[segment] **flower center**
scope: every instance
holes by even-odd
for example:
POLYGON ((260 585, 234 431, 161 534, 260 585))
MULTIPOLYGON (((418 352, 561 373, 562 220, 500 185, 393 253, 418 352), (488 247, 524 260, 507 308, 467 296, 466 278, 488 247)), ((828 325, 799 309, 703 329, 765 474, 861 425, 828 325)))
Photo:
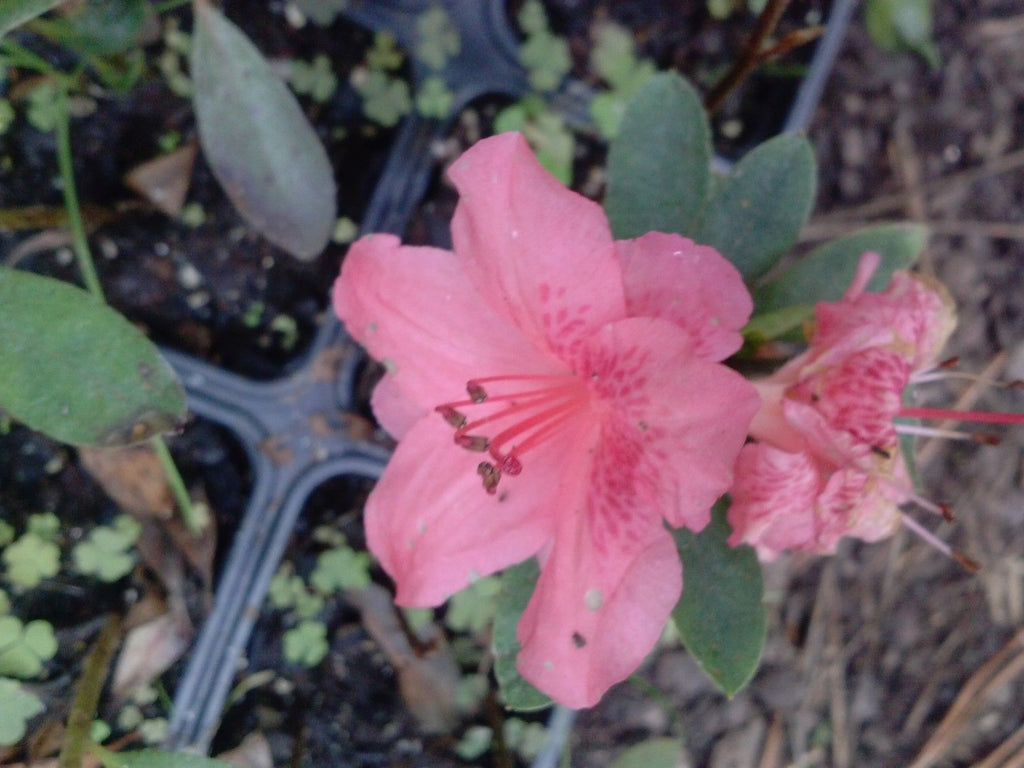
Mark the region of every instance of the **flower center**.
POLYGON ((477 469, 487 493, 494 494, 502 475, 519 475, 523 469, 521 457, 557 434, 588 402, 589 392, 581 379, 573 374, 560 375, 520 375, 494 376, 468 380, 466 387, 468 399, 439 404, 435 409, 454 430, 454 444, 470 451, 488 453, 491 459, 478 463, 477 469))

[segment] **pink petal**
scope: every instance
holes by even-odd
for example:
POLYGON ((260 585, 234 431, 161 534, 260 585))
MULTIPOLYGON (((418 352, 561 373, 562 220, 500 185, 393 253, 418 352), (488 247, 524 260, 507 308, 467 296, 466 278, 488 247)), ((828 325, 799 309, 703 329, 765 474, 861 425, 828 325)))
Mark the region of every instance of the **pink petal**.
POLYGON ((732 485, 734 461, 745 440, 751 419, 761 403, 756 391, 742 376, 722 365, 692 356, 688 333, 669 321, 647 318, 631 318, 607 325, 587 343, 588 361, 592 385, 610 404, 611 416, 606 422, 601 439, 608 444, 606 456, 612 463, 594 478, 607 495, 633 494, 644 503, 653 504, 670 524, 700 530, 710 521, 710 506, 732 485))
POLYGON ((383 363, 396 389, 377 398, 376 413, 388 429, 393 428, 399 433, 409 426, 410 406, 392 417, 389 412, 397 406, 393 395, 400 391, 424 414, 439 404, 465 398, 464 383, 471 378, 512 373, 552 373, 562 369, 537 350, 510 321, 492 310, 468 280, 459 260, 453 253, 435 248, 401 246, 398 238, 390 235, 371 235, 354 242, 345 259, 333 292, 334 308, 352 336, 365 347, 371 356, 383 363))
POLYGON ((654 510, 620 505, 614 509, 603 506, 611 500, 590 495, 585 501, 582 494, 575 507, 561 509, 556 543, 545 563, 534 594, 521 619, 516 633, 522 647, 516 664, 523 677, 564 706, 577 708, 594 706, 609 687, 632 674, 654 646, 682 590, 682 570, 675 545, 654 510))
POLYGON ((709 360, 722 360, 737 351, 743 342, 739 331, 748 322, 752 309, 752 300, 738 271, 713 248, 697 244, 679 235, 651 232, 636 239, 616 242, 616 251, 622 266, 628 313, 632 316, 647 316, 670 320, 690 334, 696 355, 709 360))
POLYGON ((817 543, 817 526, 815 522, 815 508, 823 483, 820 470, 806 453, 785 451, 763 444, 751 444, 743 447, 736 464, 736 480, 732 489, 728 519, 733 531, 728 542, 734 546, 745 543, 756 547, 762 559, 772 560, 785 549, 810 549, 817 543))
POLYGON ((455 248, 476 286, 490 304, 514 322, 533 342, 563 358, 584 338, 605 323, 626 315, 621 277, 607 220, 599 205, 567 189, 542 168, 520 133, 506 133, 477 142, 450 168, 449 175, 461 195, 451 226, 455 248))
MULTIPOLYGON (((556 502, 564 471, 560 443, 552 442, 535 448, 520 476, 502 478, 496 494, 488 496, 475 467, 487 455, 466 450, 453 444, 453 430, 438 414, 430 414, 409 430, 398 447, 364 508, 368 546, 397 585, 397 603, 412 606, 436 605, 480 576, 489 574, 536 554, 554 534, 554 517, 562 512, 556 502)), ((567 431, 566 442, 585 453, 593 438, 567 431)))
POLYGON ((424 408, 398 386, 393 376, 386 375, 376 384, 371 397, 371 406, 376 419, 387 433, 398 441, 425 415, 424 408))

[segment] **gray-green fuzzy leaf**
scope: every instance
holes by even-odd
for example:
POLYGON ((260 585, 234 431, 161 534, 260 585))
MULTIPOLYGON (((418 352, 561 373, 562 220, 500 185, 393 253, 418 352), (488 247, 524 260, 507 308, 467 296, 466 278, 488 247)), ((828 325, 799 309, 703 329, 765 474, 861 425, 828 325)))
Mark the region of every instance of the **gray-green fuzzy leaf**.
POLYGON ((611 144, 607 163, 608 183, 605 205, 615 238, 635 238, 651 230, 688 234, 705 203, 709 185, 711 150, 709 125, 699 96, 690 84, 674 73, 655 75, 630 101, 616 138, 611 144))
POLYGON ((78 445, 121 445, 176 428, 185 416, 185 396, 179 380, 153 344, 121 315, 79 288, 57 280, 7 268, 0 268, 0 408, 30 427, 63 442, 78 445))
POLYGON ((271 241, 298 258, 310 260, 322 251, 329 239, 336 219, 335 188, 331 166, 323 147, 290 91, 244 34, 205 0, 196 2, 194 43, 190 59, 195 92, 194 101, 202 146, 210 166, 229 198, 248 223, 271 241))
POLYGON ((748 282, 766 273, 778 259, 792 248, 812 208, 815 191, 817 170, 812 147, 804 136, 785 134, 763 143, 744 157, 712 194, 693 236, 697 242, 713 246, 736 266, 748 282))
POLYGON ((683 529, 673 531, 683 564, 684 580, 683 593, 672 615, 686 648, 713 682, 730 697, 742 689, 757 670, 763 648, 766 629, 766 613, 762 603, 763 585, 761 570, 754 550, 748 546, 730 547, 726 541, 731 531, 726 518, 726 505, 720 502, 714 510, 711 523, 699 534, 683 529))

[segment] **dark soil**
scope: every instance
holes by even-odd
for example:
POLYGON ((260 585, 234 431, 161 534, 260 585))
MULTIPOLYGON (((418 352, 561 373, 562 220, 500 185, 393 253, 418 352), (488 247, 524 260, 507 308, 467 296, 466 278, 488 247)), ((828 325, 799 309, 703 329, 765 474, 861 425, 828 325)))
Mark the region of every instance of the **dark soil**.
MULTIPOLYGON (((573 765, 604 767, 627 745, 666 733, 684 738, 691 766, 1007 766, 1024 764, 1024 684, 1011 660, 999 685, 983 686, 979 671, 1024 625, 1023 432, 1007 431, 1001 446, 924 445, 922 481, 926 496, 953 504, 959 519, 939 532, 984 565, 974 577, 907 534, 874 546, 846 545, 834 559, 784 558, 767 568, 770 629, 763 667, 749 688, 728 702, 677 646, 658 651, 642 672, 668 697, 661 703, 629 683, 619 686, 595 709, 582 715, 572 735, 573 765), (966 689, 967 714, 940 729, 939 724, 966 689)), ((970 372, 996 364, 992 377, 1024 378, 1024 225, 1024 162, 1011 160, 1024 128, 1024 16, 1013 0, 937 4, 936 34, 944 65, 934 72, 916 58, 879 52, 855 25, 810 133, 821 165, 819 212, 808 233, 821 238, 843 234, 867 221, 911 218, 938 222, 921 267, 942 279, 958 301, 961 323, 948 351, 970 372), (1001 165, 1011 166, 965 183, 959 171, 1001 165), (889 205, 860 208, 878 198, 889 205)), ((333 246, 311 266, 297 263, 243 227, 200 158, 189 199, 202 204, 207 220, 195 229, 130 205, 120 178, 132 166, 158 154, 156 138, 173 129, 189 142, 196 136, 191 107, 157 80, 145 80, 128 94, 100 98, 96 112, 73 123, 76 175, 84 202, 118 214, 91 234, 109 301, 162 342, 253 378, 272 378, 288 368, 312 338, 344 248, 333 246), (291 317, 299 334, 294 341, 276 329, 275 318, 291 317)), ((328 662, 309 672, 281 662, 281 617, 269 611, 260 621, 250 651, 250 669, 274 669, 292 688, 260 688, 228 712, 215 746, 228 748, 254 729, 265 731, 279 764, 376 766, 460 764, 450 752, 454 736, 423 736, 401 700, 394 669, 363 627, 354 608, 339 600, 325 616, 333 643, 328 662)), ((278 3, 234 0, 224 7, 269 56, 310 58, 321 51, 329 55, 342 87, 328 105, 306 105, 334 163, 341 214, 359 221, 394 133, 368 129, 346 77, 371 39, 367 32, 340 20, 327 29, 288 27, 278 3)), ((634 29, 643 52, 663 66, 677 66, 706 88, 750 24, 713 25, 700 15, 700 1, 614 2, 552 0, 552 24, 571 41, 577 76, 586 77, 587 29, 595 18, 610 17, 634 29)), ((19 529, 28 513, 55 509, 65 524, 65 551, 91 524, 111 519, 117 509, 79 465, 73 451, 15 425, 0 437, 0 512, 19 529)), ((64 575, 14 600, 15 614, 53 621, 63 642, 48 684, 52 718, 61 719, 81 649, 98 628, 97 618, 130 602, 145 582, 137 575, 111 587, 64 575)), ((199 420, 172 445, 191 486, 205 494, 218 520, 220 551, 226 550, 246 500, 250 480, 242 449, 220 429, 199 420)), ((60 203, 52 140, 20 122, 0 140, 0 208, 60 203)), ((312 557, 307 534, 319 524, 337 524, 355 546, 362 543, 355 510, 367 484, 351 477, 326 484, 309 502, 288 555, 300 567, 312 557)), ((728 102, 718 122, 739 121, 740 134, 718 145, 729 153, 771 134, 793 81, 785 79, 781 92, 728 102)), ((439 181, 410 228, 414 242, 443 242, 453 197, 439 181)), ((23 257, 20 266, 74 281, 74 267, 51 248, 23 257)), ((1021 411, 1021 393, 980 387, 977 408, 1021 411)), ((483 104, 456 125, 457 142, 466 143, 494 106, 483 104)), ((951 405, 969 386, 928 388, 926 401, 951 405)), ((820 3, 794 0, 791 24, 820 13, 820 3)), ((9 254, 26 234, 0 231, 0 252, 9 254)), ((475 722, 494 726, 497 716, 486 707, 475 722)))

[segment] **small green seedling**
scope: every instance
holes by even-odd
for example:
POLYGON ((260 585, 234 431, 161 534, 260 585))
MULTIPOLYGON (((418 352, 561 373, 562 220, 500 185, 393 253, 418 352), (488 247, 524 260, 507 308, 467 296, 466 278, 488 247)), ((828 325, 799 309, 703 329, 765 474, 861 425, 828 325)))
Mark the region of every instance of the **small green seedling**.
POLYGON ((27 690, 17 681, 0 676, 0 746, 6 746, 18 743, 24 736, 26 732, 26 724, 28 720, 44 711, 45 707, 39 698, 27 690))
POLYGON ((375 34, 373 47, 367 52, 366 63, 371 70, 380 71, 391 71, 399 69, 404 61, 404 54, 397 48, 395 36, 388 32, 379 32, 375 34))
POLYGON ((309 63, 297 60, 291 63, 290 82, 294 91, 301 95, 307 95, 318 103, 326 103, 334 93, 338 84, 338 80, 331 67, 331 63, 326 55, 319 54, 309 63))
POLYGON ((897 52, 906 51, 918 54, 933 68, 938 68, 941 62, 939 53, 933 38, 933 21, 932 0, 868 0, 864 9, 865 25, 875 44, 886 50, 897 52))
POLYGON ((433 76, 426 79, 418 89, 415 98, 416 109, 419 114, 428 118, 444 119, 450 114, 454 101, 454 96, 442 77, 433 76))
POLYGON ((285 659, 289 662, 309 667, 315 666, 321 662, 329 650, 329 646, 326 637, 326 627, 322 622, 309 619, 302 621, 295 627, 284 633, 283 640, 283 648, 285 659))
POLYGON ((0 99, 0 135, 6 134, 10 127, 13 123, 15 118, 15 111, 8 99, 0 99))
POLYGON ((0 676, 24 679, 37 677, 43 670, 43 664, 54 656, 57 650, 57 642, 51 625, 47 621, 36 620, 23 624, 17 617, 7 615, 0 617, 0 676))
POLYGON ((572 181, 575 150, 575 137, 565 124, 562 117, 550 111, 544 99, 536 94, 531 94, 502 110, 497 116, 495 122, 495 132, 518 131, 524 134, 544 167, 564 184, 569 185, 572 181))
POLYGON ((17 535, 14 527, 5 521, 0 520, 0 547, 5 547, 13 541, 17 535))
POLYGON ((417 38, 414 55, 424 64, 433 69, 440 70, 444 67, 448 59, 457 55, 461 49, 459 34, 447 13, 440 5, 434 5, 418 16, 416 23, 417 38))
POLYGON ((4 549, 2 557, 6 570, 6 576, 14 585, 27 589, 35 588, 43 579, 56 576, 60 569, 60 552, 57 544, 28 531, 4 549))
POLYGON ((128 574, 134 566, 135 559, 129 551, 137 540, 141 532, 141 527, 137 521, 126 515, 119 515, 112 526, 99 526, 90 531, 88 538, 74 547, 72 554, 77 571, 87 575, 94 576, 104 582, 114 582, 128 574))
POLYGON ((648 60, 637 59, 635 42, 630 30, 611 22, 600 25, 595 32, 594 46, 590 56, 590 66, 609 86, 612 90, 596 94, 590 105, 591 116, 602 136, 610 140, 616 136, 627 105, 632 98, 657 71, 653 63, 648 60))
POLYGON ((568 42, 564 39, 553 34, 549 28, 547 16, 540 0, 527 0, 517 17, 520 27, 526 35, 526 39, 522 45, 519 53, 520 61, 527 70, 529 82, 533 89, 543 92, 550 91, 558 87, 571 68, 571 60, 568 42))
POLYGON ((369 565, 371 556, 364 552, 357 552, 345 545, 321 553, 318 557, 317 564, 310 577, 310 584, 322 594, 329 595, 342 590, 364 588, 370 585, 369 565))
POLYGON ((446 625, 454 631, 467 632, 480 632, 487 628, 494 619, 498 595, 501 589, 501 580, 493 576, 488 576, 477 580, 450 598, 445 619, 446 625))
POLYGON ((45 540, 54 541, 60 533, 61 529, 61 524, 59 519, 54 513, 42 513, 30 515, 26 524, 26 532, 33 534, 45 540))
POLYGON ((382 71, 363 69, 356 69, 351 76, 351 85, 364 100, 363 107, 365 115, 371 120, 385 127, 394 127, 412 109, 412 100, 408 84, 403 80, 392 77, 382 71))

